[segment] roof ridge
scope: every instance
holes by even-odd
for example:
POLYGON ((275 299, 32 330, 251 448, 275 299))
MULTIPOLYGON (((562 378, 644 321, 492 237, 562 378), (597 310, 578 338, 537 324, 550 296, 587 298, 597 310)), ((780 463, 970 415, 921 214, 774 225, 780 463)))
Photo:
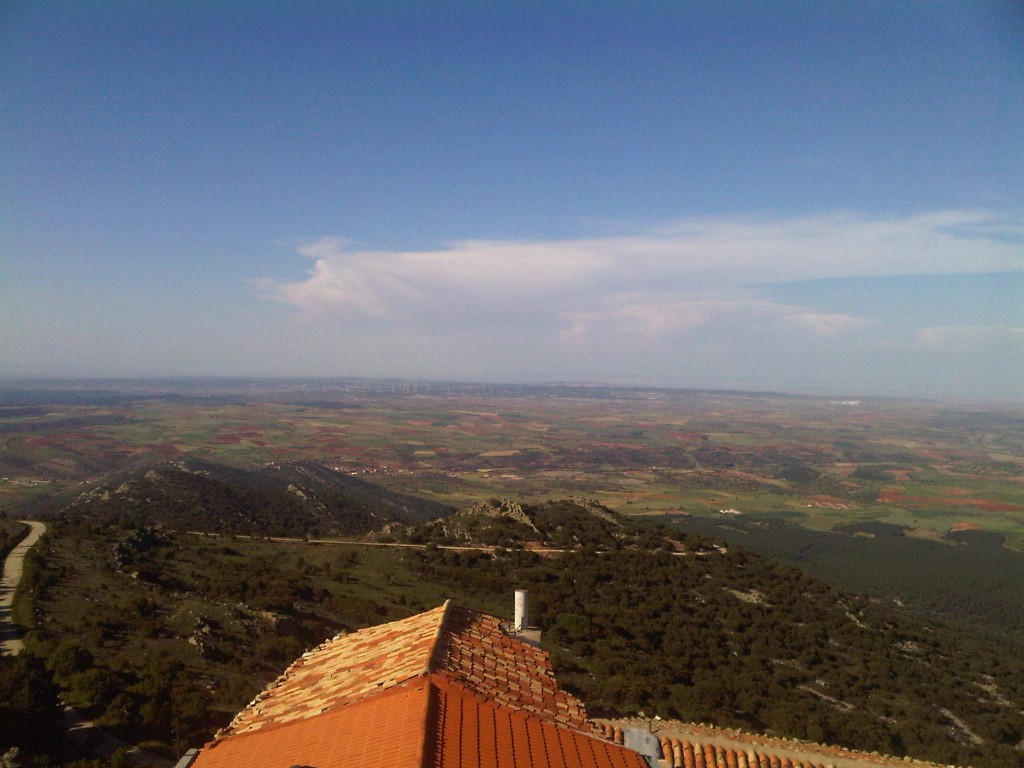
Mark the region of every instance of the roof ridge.
POLYGON ((438 698, 439 689, 435 681, 435 676, 439 673, 429 673, 421 678, 425 683, 427 699, 422 718, 422 736, 419 746, 419 752, 414 764, 420 768, 428 768, 437 764, 437 754, 438 744, 437 735, 443 731, 444 723, 444 714, 440 709, 438 698))
POLYGON ((424 668, 420 675, 427 676, 435 672, 438 664, 440 662, 439 653, 442 646, 442 639, 444 635, 448 618, 451 614, 451 610, 455 605, 449 597, 443 604, 441 616, 431 644, 430 651, 424 668))

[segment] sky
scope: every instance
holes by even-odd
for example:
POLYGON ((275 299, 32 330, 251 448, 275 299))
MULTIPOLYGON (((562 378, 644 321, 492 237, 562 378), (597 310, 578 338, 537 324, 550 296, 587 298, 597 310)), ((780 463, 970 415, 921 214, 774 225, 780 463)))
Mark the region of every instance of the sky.
POLYGON ((575 381, 846 395, 1024 402, 1024 3, 1007 1, 565 2, 191 2, 187 0, 36 2, 0 1, 0 376, 349 376, 521 382, 575 381))

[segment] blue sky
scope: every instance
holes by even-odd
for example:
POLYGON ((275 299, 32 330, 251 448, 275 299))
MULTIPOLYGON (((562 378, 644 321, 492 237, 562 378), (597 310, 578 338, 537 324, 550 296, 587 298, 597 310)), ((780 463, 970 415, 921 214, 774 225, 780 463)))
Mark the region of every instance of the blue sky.
POLYGON ((578 380, 851 394, 1024 401, 1024 8, 1016 2, 391 3, 5 2, 0 14, 0 375, 269 375, 384 376, 527 381, 578 380))

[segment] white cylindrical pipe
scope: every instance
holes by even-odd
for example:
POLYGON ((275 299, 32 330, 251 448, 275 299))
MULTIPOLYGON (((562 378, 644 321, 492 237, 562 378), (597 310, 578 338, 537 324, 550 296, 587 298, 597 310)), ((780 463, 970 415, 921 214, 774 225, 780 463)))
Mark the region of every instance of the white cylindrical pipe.
POLYGON ((529 624, 528 609, 528 590, 515 590, 514 619, 514 630, 519 631, 527 629, 529 624))

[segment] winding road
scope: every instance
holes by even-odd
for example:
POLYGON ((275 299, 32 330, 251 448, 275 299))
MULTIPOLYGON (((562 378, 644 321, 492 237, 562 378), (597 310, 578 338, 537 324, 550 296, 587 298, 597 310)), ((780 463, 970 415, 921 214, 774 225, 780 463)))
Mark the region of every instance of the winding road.
MULTIPOLYGON (((17 655, 25 648, 19 636, 20 632, 11 615, 14 594, 22 578, 24 559, 27 553, 39 540, 46 531, 46 524, 36 521, 20 520, 31 528, 28 535, 11 551, 4 562, 2 579, 0 583, 0 653, 7 655, 17 655)), ((67 705, 64 710, 64 724, 71 741, 87 752, 109 758, 118 748, 128 748, 128 756, 132 763, 147 768, 170 768, 172 761, 145 751, 102 731, 85 716, 67 705)))
MULTIPOLYGON (((437 545, 394 542, 376 542, 353 539, 333 539, 262 536, 227 533, 195 531, 187 531, 187 535, 215 538, 223 537, 259 541, 316 545, 339 545, 415 549, 424 550, 432 546, 439 550, 462 552, 487 552, 492 553, 500 549, 509 549, 495 545, 437 545)), ((525 551, 541 555, 562 554, 579 550, 557 548, 525 547, 525 551)), ((668 554, 679 557, 694 555, 699 556, 707 556, 709 552, 673 551, 668 554)), ((725 554, 727 549, 716 544, 715 549, 721 554, 725 554)), ((597 554, 602 554, 605 550, 597 550, 597 554)))
POLYGON ((19 636, 19 631, 12 618, 12 607, 15 592, 22 578, 24 559, 27 553, 39 540, 46 530, 46 524, 36 521, 22 520, 21 522, 31 527, 26 537, 10 551, 4 563, 2 579, 0 579, 0 652, 6 655, 16 655, 23 650, 23 643, 19 636))

